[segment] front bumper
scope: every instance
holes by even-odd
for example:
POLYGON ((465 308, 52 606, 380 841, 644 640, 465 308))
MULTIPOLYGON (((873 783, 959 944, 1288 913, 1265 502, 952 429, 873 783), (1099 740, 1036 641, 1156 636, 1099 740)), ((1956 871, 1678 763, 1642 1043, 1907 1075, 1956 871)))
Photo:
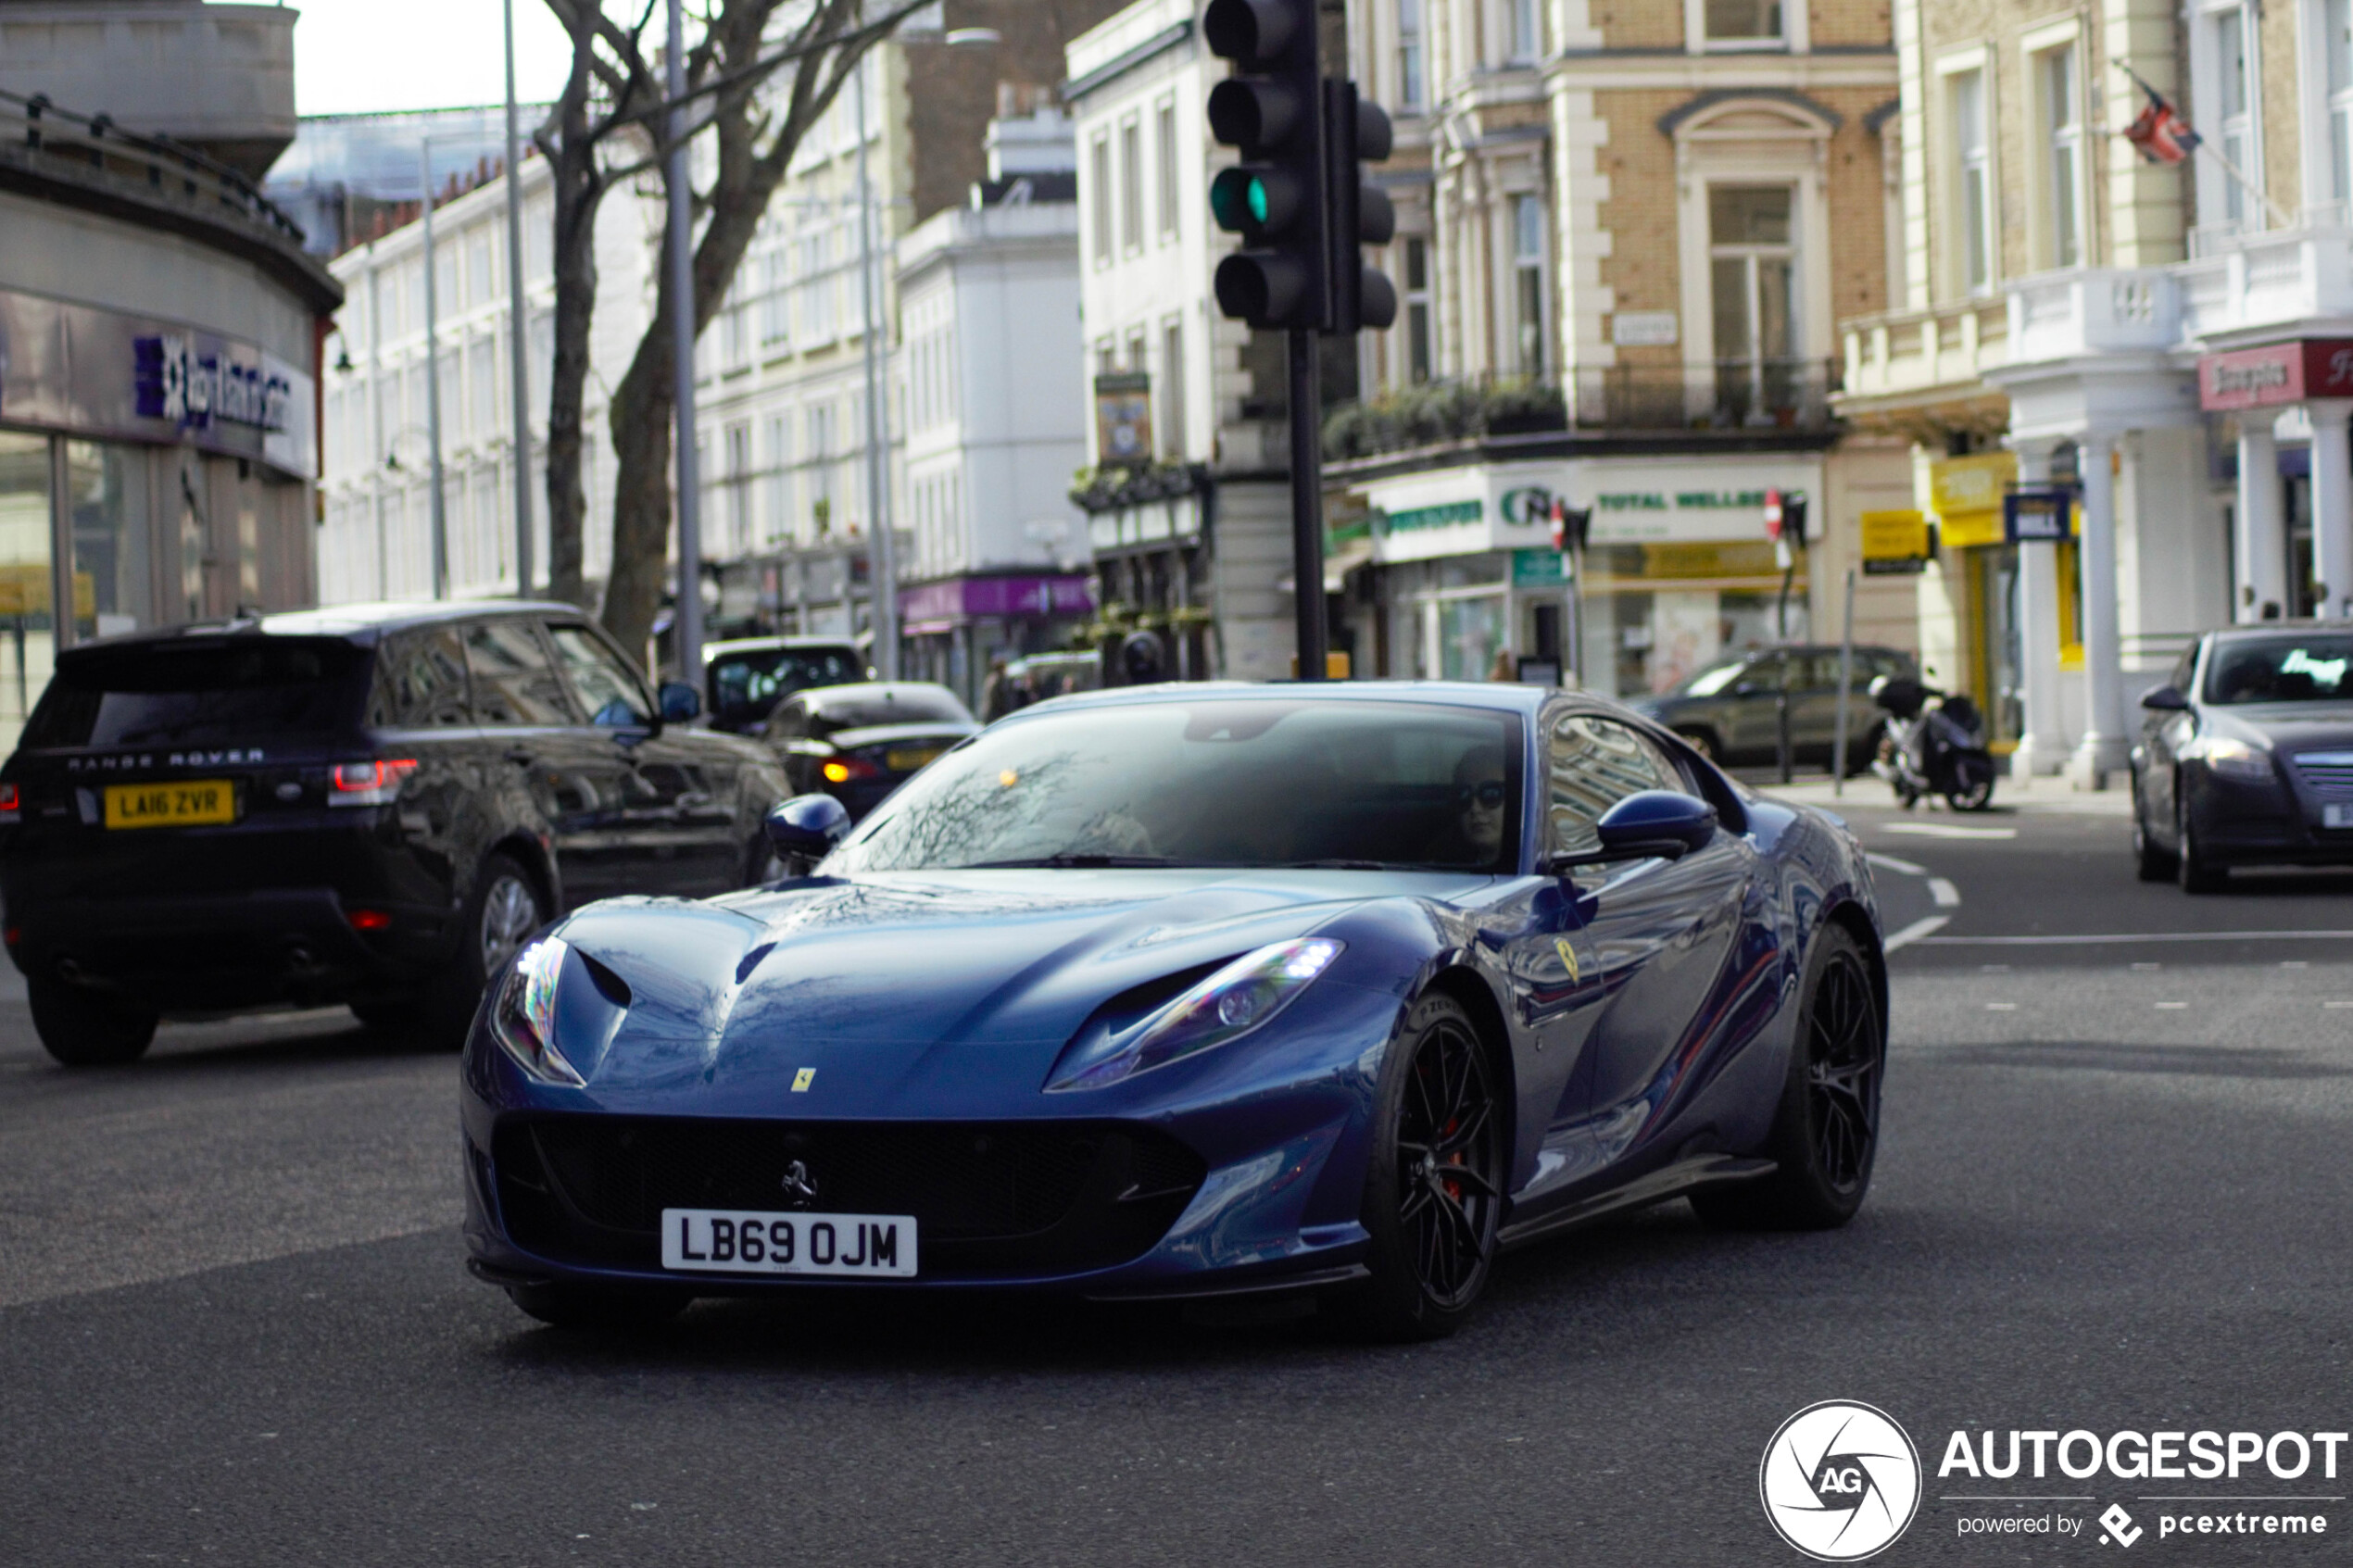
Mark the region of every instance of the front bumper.
POLYGON ((2286 780, 2240 780, 2202 770, 2183 775, 2182 786, 2201 857, 2216 866, 2274 864, 2322 867, 2353 865, 2353 828, 2328 828, 2325 815, 2328 806, 2353 807, 2353 797, 2328 798, 2286 780))

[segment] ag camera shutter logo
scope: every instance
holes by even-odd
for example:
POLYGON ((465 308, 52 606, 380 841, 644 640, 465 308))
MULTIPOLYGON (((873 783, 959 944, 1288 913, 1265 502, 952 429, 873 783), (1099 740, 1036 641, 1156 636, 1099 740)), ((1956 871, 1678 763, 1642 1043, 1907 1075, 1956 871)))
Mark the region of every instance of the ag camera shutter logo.
POLYGON ((1914 1518, 1921 1496, 1922 1470, 1917 1450, 1903 1428, 1883 1411, 1858 1402, 1832 1400, 1811 1405, 1784 1421, 1767 1446, 1759 1473, 1760 1498, 1768 1521, 1787 1544, 1816 1561, 1843 1562, 1869 1558, 1899 1538, 1914 1518))

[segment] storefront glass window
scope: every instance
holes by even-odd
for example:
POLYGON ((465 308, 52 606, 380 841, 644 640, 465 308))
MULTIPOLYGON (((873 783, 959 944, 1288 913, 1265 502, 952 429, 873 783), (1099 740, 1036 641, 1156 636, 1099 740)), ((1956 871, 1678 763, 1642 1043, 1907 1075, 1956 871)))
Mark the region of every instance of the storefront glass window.
POLYGON ((0 752, 13 751, 33 704, 39 699, 53 669, 55 644, 51 585, 50 441, 43 436, 0 432, 0 752))
POLYGON ((1438 603, 1440 673, 1441 679, 1476 681, 1487 679, 1492 668, 1496 652, 1504 646, 1504 599, 1500 596, 1444 600, 1438 603))
POLYGON ((89 442, 66 443, 67 480, 71 505, 75 634, 78 640, 126 633, 155 623, 150 597, 148 460, 143 449, 89 442))

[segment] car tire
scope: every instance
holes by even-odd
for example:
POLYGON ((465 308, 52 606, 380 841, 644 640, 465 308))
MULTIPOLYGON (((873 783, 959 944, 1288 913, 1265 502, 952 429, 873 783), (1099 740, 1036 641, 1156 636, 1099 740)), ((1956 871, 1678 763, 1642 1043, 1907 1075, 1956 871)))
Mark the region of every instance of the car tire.
POLYGON ((2132 842, 2138 880, 2146 883, 2162 883, 2171 881, 2177 872, 2176 858, 2160 847, 2147 830, 2145 805, 2137 773, 2133 782, 2133 817, 2132 842))
POLYGON ((507 1286, 507 1294, 519 1311, 550 1326, 574 1332, 621 1334, 650 1331, 676 1318, 693 1299, 687 1292, 652 1287, 599 1287, 546 1283, 507 1286))
POLYGON ((2221 889, 2227 880, 2227 869, 2208 861, 2197 844, 2185 792, 2177 782, 2175 881, 2184 893, 2195 896, 2213 893, 2221 889))
POLYGON ((1674 732, 1703 759, 1721 765, 1721 748, 1712 731, 1699 727, 1678 729, 1674 732))
POLYGON ((1885 1021, 1862 948, 1849 933, 1831 925, 1816 936, 1789 1068, 1766 1149, 1778 1165, 1772 1175, 1694 1193, 1690 1203, 1703 1222, 1718 1228, 1757 1230, 1814 1230, 1838 1227, 1851 1219, 1865 1198, 1875 1160, 1886 1048, 1885 1021))
POLYGON ((158 1022, 158 1013, 46 978, 27 977, 28 1002, 35 1029, 45 1050, 59 1063, 70 1067, 122 1065, 137 1060, 150 1046, 158 1022))
POLYGON ((422 1024, 434 1041, 453 1049, 462 1046, 486 985, 519 947, 549 918, 545 894, 528 870, 511 856, 497 851, 484 858, 461 915, 459 947, 450 964, 433 984, 422 1014, 422 1024))
POLYGON ((1484 1289, 1495 1257, 1508 1159, 1506 1101, 1490 1054, 1465 1008, 1443 993, 1426 996, 1409 1012, 1386 1059, 1377 1095, 1362 1217, 1371 1240, 1365 1261, 1372 1276, 1340 1299, 1340 1314, 1347 1325, 1365 1337, 1389 1342, 1424 1341, 1450 1336, 1468 1317, 1484 1289))

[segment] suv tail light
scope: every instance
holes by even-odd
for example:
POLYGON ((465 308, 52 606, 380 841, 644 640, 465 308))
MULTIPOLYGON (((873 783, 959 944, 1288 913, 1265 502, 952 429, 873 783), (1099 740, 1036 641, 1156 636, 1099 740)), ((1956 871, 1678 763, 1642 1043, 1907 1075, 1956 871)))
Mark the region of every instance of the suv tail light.
POLYGON ((823 775, 829 783, 839 784, 856 780, 879 778, 884 772, 873 763, 858 757, 849 756, 828 759, 822 768, 823 775))
POLYGON ((21 802, 19 785, 13 784, 0 784, 0 823, 15 822, 20 820, 21 802))
POLYGON ((334 764, 326 803, 331 807, 357 807, 389 803, 396 798, 402 781, 418 768, 417 760, 405 759, 334 764))

